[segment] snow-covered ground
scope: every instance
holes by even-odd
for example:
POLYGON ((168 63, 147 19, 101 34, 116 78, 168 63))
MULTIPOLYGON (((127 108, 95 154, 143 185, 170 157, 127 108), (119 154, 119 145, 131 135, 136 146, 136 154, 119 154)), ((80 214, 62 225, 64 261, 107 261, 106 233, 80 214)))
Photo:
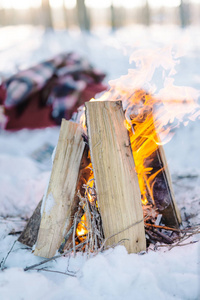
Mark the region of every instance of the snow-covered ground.
MULTIPOLYGON (((123 246, 118 246, 88 259, 83 254, 78 254, 76 258, 72 257, 61 257, 44 265, 42 271, 33 270, 26 272, 22 271, 26 267, 44 260, 34 256, 30 249, 16 242, 5 262, 4 271, 0 271, 0 300, 19 299, 98 299, 111 300, 124 299, 128 300, 137 299, 200 299, 200 236, 196 235, 183 242, 184 246, 175 246, 170 251, 168 247, 159 247, 155 250, 152 244, 145 255, 128 254, 123 246)), ((0 44, 0 76, 8 76, 20 68, 25 68, 62 51, 76 51, 87 57, 96 66, 107 73, 106 81, 117 78, 127 73, 129 67, 129 57, 133 50, 168 46, 179 41, 181 51, 185 50, 185 54, 180 60, 175 77, 177 84, 190 86, 200 90, 200 41, 198 28, 193 28, 183 31, 175 27, 152 27, 147 29, 143 27, 137 27, 120 30, 113 34, 106 32, 100 32, 89 35, 82 35, 78 32, 44 32, 42 28, 22 27, 18 28, 0 29, 0 40, 5 42, 0 44)), ((18 236, 8 233, 22 230, 25 224, 25 219, 30 216, 43 194, 50 174, 51 166, 51 158, 50 154, 38 161, 36 153, 45 145, 51 150, 57 143, 59 132, 59 127, 33 130, 26 129, 16 132, 0 132, 0 262, 5 258, 18 236)), ((200 161, 199 157, 200 137, 200 119, 189 123, 186 127, 182 124, 177 128, 171 141, 165 145, 166 154, 172 176, 176 200, 182 216, 184 227, 200 225, 200 161)))

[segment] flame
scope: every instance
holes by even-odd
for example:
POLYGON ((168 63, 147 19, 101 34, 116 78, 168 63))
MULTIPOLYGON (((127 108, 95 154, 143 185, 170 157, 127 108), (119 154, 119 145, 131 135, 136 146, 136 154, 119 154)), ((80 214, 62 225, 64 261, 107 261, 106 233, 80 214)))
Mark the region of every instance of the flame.
MULTIPOLYGON (((178 126, 182 121, 186 126, 189 120, 194 120, 200 116, 200 111, 198 103, 199 91, 189 87, 175 86, 173 77, 176 73, 175 67, 178 62, 178 55, 172 46, 162 49, 138 50, 133 53, 130 58, 130 63, 135 62, 136 69, 129 69, 128 74, 109 82, 110 86, 110 90, 106 92, 98 99, 92 99, 89 101, 114 101, 121 100, 126 119, 124 123, 129 133, 131 146, 140 188, 142 202, 144 206, 150 202, 154 203, 153 189, 157 175, 162 171, 164 167, 158 170, 154 170, 151 163, 153 154, 158 150, 159 146, 168 142, 173 136, 173 129, 178 126), (154 80, 155 74, 159 69, 160 75, 160 89, 155 85, 154 80)), ((94 187, 94 177, 91 162, 88 167, 91 168, 91 176, 87 183, 86 187, 85 196, 89 202, 97 205, 94 200, 92 191, 94 187)), ((88 232, 87 218, 85 213, 77 227, 76 234, 81 241, 85 239, 88 232)), ((79 121, 86 132, 86 120, 84 112, 79 121)))
POLYGON ((167 143, 173 136, 173 129, 182 122, 186 125, 189 120, 193 120, 200 117, 200 110, 197 101, 200 92, 195 89, 190 87, 175 86, 173 77, 176 73, 175 65, 180 62, 178 60, 179 51, 172 46, 161 49, 144 49, 135 51, 130 58, 130 63, 134 62, 137 68, 128 70, 128 74, 109 82, 111 89, 95 100, 102 101, 114 101, 121 100, 126 118, 125 125, 129 132, 130 140, 141 192, 142 202, 145 206, 150 198, 154 203, 153 188, 156 176, 163 170, 154 170, 151 166, 150 160, 154 152, 158 149, 160 145, 167 143), (160 78, 160 88, 155 85, 155 75, 160 78))
MULTIPOLYGON (((92 204, 94 204, 93 190, 94 186, 94 177, 92 167, 92 163, 91 163, 85 168, 89 168, 91 170, 89 179, 88 180, 85 189, 85 198, 92 204)), ((86 239, 86 236, 88 232, 88 224, 87 220, 86 213, 84 213, 80 221, 77 226, 76 231, 76 236, 82 241, 86 239)), ((88 157, 90 158, 90 150, 88 153, 88 157)), ((83 123, 84 121, 84 116, 82 119, 83 123)), ((84 122, 83 124, 85 124, 84 122)), ((84 207, 83 208, 84 210, 84 207)))
POLYGON ((149 104, 154 102, 153 97, 142 90, 139 90, 134 93, 131 98, 129 96, 130 103, 132 103, 132 109, 129 105, 129 110, 132 112, 129 116, 129 123, 126 119, 125 125, 129 132, 130 139, 132 151, 135 163, 136 173, 137 171, 139 185, 141 193, 142 202, 145 206, 148 202, 149 195, 151 198, 152 202, 154 202, 153 191, 154 180, 157 175, 162 169, 158 171, 154 172, 153 168, 145 164, 146 160, 150 158, 153 153, 158 149, 160 142, 157 132, 155 128, 155 123, 153 111, 153 107, 149 104))
POLYGON ((87 228, 88 227, 87 222, 86 215, 85 213, 82 217, 80 222, 78 223, 76 231, 77 235, 78 236, 80 237, 86 235, 88 231, 87 228))

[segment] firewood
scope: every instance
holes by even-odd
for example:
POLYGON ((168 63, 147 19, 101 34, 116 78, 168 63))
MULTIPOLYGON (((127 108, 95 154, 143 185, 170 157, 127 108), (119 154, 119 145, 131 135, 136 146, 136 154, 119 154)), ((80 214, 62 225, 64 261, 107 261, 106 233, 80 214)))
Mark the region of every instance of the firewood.
MULTIPOLYGON (((153 196, 155 204, 159 212, 163 217, 163 222, 166 226, 170 226, 178 229, 181 222, 181 218, 180 213, 175 200, 172 184, 171 178, 166 159, 164 150, 162 145, 159 145, 158 149, 148 157, 145 162, 145 167, 153 167, 155 174, 159 170, 161 170, 157 175, 154 180, 152 191, 153 196)), ((147 177, 148 179, 148 174, 147 177)))
POLYGON ((79 172, 76 189, 74 197, 74 199, 72 202, 70 215, 69 219, 69 223, 66 229, 66 234, 59 249, 59 252, 63 252, 67 247, 71 247, 72 241, 72 235, 74 228, 74 218, 76 215, 76 219, 80 221, 81 218, 84 212, 81 208, 80 210, 79 204, 80 200, 78 194, 80 193, 81 196, 84 196, 85 192, 84 185, 86 185, 89 178, 90 177, 91 169, 89 168, 88 167, 91 162, 91 161, 88 154, 89 148, 87 144, 85 144, 83 155, 81 160, 79 172))
MULTIPOLYGON (((132 142, 132 147, 133 153, 137 156, 136 160, 140 162, 140 166, 143 165, 147 172, 143 172, 143 177, 145 189, 143 185, 143 190, 145 190, 146 196, 149 202, 154 204, 160 214, 162 214, 164 224, 171 227, 178 228, 181 222, 181 216, 175 200, 171 178, 163 146, 161 145, 161 141, 156 131, 154 113, 154 108, 151 106, 144 106, 140 112, 133 104, 128 110, 132 111, 136 110, 135 114, 130 112, 130 117, 132 124, 132 132, 130 127, 130 133, 133 137, 132 142), (157 174, 153 180, 151 179, 154 174, 157 174), (144 154, 149 156, 145 158, 144 154), (142 149, 142 152, 137 150, 142 149)), ((136 168, 137 166, 137 161, 136 162, 136 168)))
POLYGON ((124 125, 125 117, 122 108, 121 101, 114 102, 110 101, 101 102, 96 101, 86 103, 86 116, 91 157, 97 193, 97 199, 102 221, 103 230, 107 246, 115 244, 122 240, 126 240, 125 245, 129 253, 134 252, 138 252, 146 249, 146 244, 140 191, 132 153, 130 143, 128 132, 124 125))
POLYGON ((40 211, 41 209, 42 199, 38 204, 32 215, 27 223, 26 227, 25 228, 21 234, 18 239, 18 241, 30 247, 34 247, 33 246, 36 242, 38 234, 40 224, 41 220, 41 215, 40 211))
POLYGON ((53 257, 59 248, 66 233, 70 220, 72 205, 75 195, 77 183, 81 161, 85 146, 82 136, 82 130, 79 124, 63 120, 61 126, 59 140, 57 146, 50 179, 46 195, 43 201, 42 208, 42 217, 35 250, 34 254, 39 256, 48 258, 53 257))

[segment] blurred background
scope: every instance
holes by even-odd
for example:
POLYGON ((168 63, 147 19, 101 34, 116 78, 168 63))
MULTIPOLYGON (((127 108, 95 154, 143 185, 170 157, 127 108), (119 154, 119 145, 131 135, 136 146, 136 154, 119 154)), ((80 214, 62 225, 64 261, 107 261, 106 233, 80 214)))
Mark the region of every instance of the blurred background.
MULTIPOLYGON (((129 65, 129 58, 134 49, 150 46, 156 47, 160 47, 176 41, 182 39, 186 51, 191 50, 197 54, 200 48, 199 30, 200 20, 200 0, 86 0, 0 0, 0 80, 11 75, 19 70, 23 69, 54 56, 64 51, 76 51, 87 58, 98 67, 107 73, 106 79, 109 80, 126 73, 129 65)), ((189 69, 197 68, 197 64, 194 61, 187 63, 189 69)))
MULTIPOLYGON (((200 40, 199 36, 200 16, 200 0, 72 0, 0 0, 0 84, 15 74, 19 72, 51 59, 60 54, 74 52, 87 60, 89 64, 101 71, 106 75, 103 82, 107 85, 109 81, 118 78, 123 75, 127 74, 129 68, 135 68, 134 62, 130 63, 130 58, 133 52, 142 49, 155 49, 178 46, 178 52, 179 60, 176 66, 177 76, 175 76, 176 83, 180 85, 189 85, 198 89, 200 85, 200 76, 199 72, 200 60, 200 40)), ((159 71, 154 77, 157 88, 161 88, 163 83, 159 71)))
POLYGON ((183 27, 191 25, 199 25, 200 21, 200 0, 114 0, 0 0, 0 26, 15 25, 23 24, 42 25, 48 28, 60 29, 73 28, 78 28, 89 31, 101 27, 109 28, 113 30, 120 27, 132 24, 142 24, 146 25, 161 24, 173 24, 183 27))

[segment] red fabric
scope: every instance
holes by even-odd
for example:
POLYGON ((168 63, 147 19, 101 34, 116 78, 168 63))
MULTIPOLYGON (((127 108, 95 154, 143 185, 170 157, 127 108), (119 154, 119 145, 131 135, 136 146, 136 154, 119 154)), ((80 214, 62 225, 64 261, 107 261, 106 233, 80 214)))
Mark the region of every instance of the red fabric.
POLYGON ((30 100, 26 102, 26 106, 24 107, 22 112, 19 111, 19 107, 5 108, 5 112, 8 118, 8 122, 6 128, 7 129, 18 130, 24 128, 31 128, 29 129, 38 128, 42 128, 46 127, 55 126, 55 120, 51 119, 51 107, 49 106, 45 106, 41 107, 40 102, 39 96, 34 96, 36 97, 31 97, 31 99, 30 100))
MULTIPOLYGON (((5 113, 8 118, 8 122, 6 126, 6 130, 19 130, 23 128, 29 128, 29 129, 50 127, 57 125, 55 121, 51 116, 52 107, 48 105, 41 105, 40 93, 36 93, 38 94, 32 96, 29 100, 19 106, 14 107, 5 109, 5 113)), ((76 111, 78 107, 95 96, 96 94, 101 92, 105 90, 106 86, 100 83, 88 85, 81 95, 81 97, 75 106, 72 110, 68 110, 65 118, 69 120, 74 112, 76 111)))
POLYGON ((87 60, 72 52, 60 54, 52 59, 41 63, 28 69, 21 71, 7 79, 0 85, 0 117, 0 128, 6 129, 17 130, 24 128, 42 128, 51 126, 60 125, 62 118, 70 119, 79 106, 83 105, 87 101, 94 97, 98 93, 108 88, 102 84, 105 74, 94 68, 87 60))

